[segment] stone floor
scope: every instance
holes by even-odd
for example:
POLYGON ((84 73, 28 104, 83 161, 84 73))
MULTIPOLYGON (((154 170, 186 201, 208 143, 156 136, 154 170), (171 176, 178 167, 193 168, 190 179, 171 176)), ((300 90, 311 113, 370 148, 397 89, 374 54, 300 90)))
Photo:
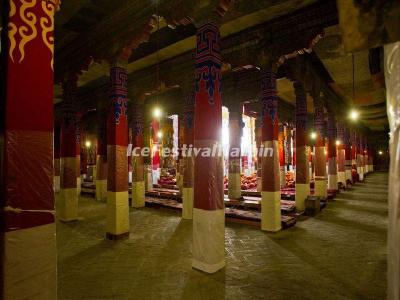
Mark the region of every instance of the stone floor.
POLYGON ((352 191, 344 191, 317 217, 299 221, 295 227, 275 234, 268 234, 250 226, 235 224, 226 224, 226 268, 216 274, 208 275, 191 268, 191 222, 182 220, 178 212, 146 208, 130 210, 131 234, 128 240, 113 242, 104 240, 105 204, 95 202, 93 198, 82 197, 80 203, 80 221, 68 224, 57 223, 59 299, 256 299, 386 299, 386 241, 387 219, 387 173, 375 173, 368 176, 364 183, 357 184, 352 191))

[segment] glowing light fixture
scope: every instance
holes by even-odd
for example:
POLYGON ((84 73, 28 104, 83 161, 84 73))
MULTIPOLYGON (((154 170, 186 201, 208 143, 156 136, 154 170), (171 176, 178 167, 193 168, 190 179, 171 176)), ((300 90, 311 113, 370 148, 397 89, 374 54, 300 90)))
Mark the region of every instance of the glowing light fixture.
POLYGON ((310 135, 310 138, 314 140, 315 140, 317 136, 316 132, 312 132, 310 135))
POLYGON ((86 147, 89 148, 91 147, 91 142, 90 141, 86 141, 85 144, 86 147))
POLYGON ((157 137, 160 138, 162 138, 163 135, 161 131, 158 131, 157 133, 157 137))
POLYGON ((379 151, 379 153, 378 151, 379 155, 383 155, 383 151, 379 151))
POLYGON ((156 107, 153 112, 153 116, 156 118, 160 118, 162 114, 162 112, 160 108, 156 107))
POLYGON ((341 145, 341 141, 340 140, 336 140, 336 144, 337 146, 341 145))
POLYGON ((359 112, 355 110, 352 110, 350 113, 350 119, 354 121, 356 121, 359 117, 359 112))

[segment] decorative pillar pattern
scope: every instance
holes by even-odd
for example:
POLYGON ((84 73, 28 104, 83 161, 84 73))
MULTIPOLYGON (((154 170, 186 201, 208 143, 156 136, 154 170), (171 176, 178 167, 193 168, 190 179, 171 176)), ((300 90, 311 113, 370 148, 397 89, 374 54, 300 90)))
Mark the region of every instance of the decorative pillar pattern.
POLYGON ((3 5, 2 9, 9 6, 8 17, 8 49, 7 64, 1 67, 5 75, 5 84, 4 159, 3 172, 4 183, 1 203, 5 206, 1 209, 2 235, 0 241, 2 268, 0 299, 56 299, 56 233, 54 219, 53 158, 53 40, 54 13, 58 6, 56 1, 30 1, 10 0, 8 5, 3 5))
POLYGON ((194 143, 196 148, 217 148, 217 154, 210 157, 196 156, 194 166, 194 198, 193 221, 193 267, 208 273, 214 273, 225 266, 224 249, 225 216, 223 186, 223 160, 221 146, 222 112, 221 85, 221 65, 220 36, 218 27, 212 23, 207 23, 197 29, 195 80, 195 112, 194 143))
POLYGON ((107 192, 107 231, 106 236, 109 240, 129 236, 129 210, 128 187, 128 172, 127 157, 128 135, 127 104, 127 73, 125 68, 117 66, 112 66, 110 70, 110 104, 107 121, 107 159, 108 169, 107 192))
MULTIPOLYGON (((183 219, 192 219, 193 217, 194 185, 194 158, 192 154, 187 151, 185 151, 183 159, 183 176, 182 199, 183 203, 182 216, 183 219)), ((194 144, 194 102, 195 96, 193 91, 188 93, 185 99, 184 113, 183 120, 184 127, 183 136, 183 143, 185 147, 189 147, 194 144)))
POLYGON ((132 166, 132 206, 137 208, 138 207, 145 207, 145 192, 144 169, 144 159, 141 154, 144 146, 144 132, 143 103, 139 100, 134 102, 132 106, 132 114, 133 118, 132 123, 132 148, 134 151, 131 158, 132 166))
POLYGON ((280 202, 281 198, 280 187, 279 149, 278 140, 279 131, 277 103, 276 76, 274 72, 268 70, 262 72, 261 84, 262 104, 263 109, 262 114, 262 144, 264 147, 264 154, 262 160, 262 170, 261 215, 261 229, 268 231, 275 232, 281 230, 281 215, 280 202), (272 149, 272 153, 265 150, 272 149))
POLYGON ((327 197, 327 191, 326 168, 326 156, 325 152, 324 131, 325 124, 324 117, 324 107, 323 103, 320 98, 319 94, 313 96, 314 104, 314 123, 315 131, 317 136, 315 146, 315 191, 314 193, 316 196, 327 197))
POLYGON ((107 110, 101 107, 97 108, 97 148, 96 171, 96 201, 106 202, 107 200, 107 146, 107 137, 106 133, 107 121, 107 110))
POLYGON ((294 82, 294 87, 296 98, 296 120, 295 143, 295 156, 294 154, 296 169, 295 194, 295 203, 297 211, 305 211, 305 201, 310 193, 310 182, 308 160, 308 151, 306 131, 307 121, 307 104, 306 93, 303 86, 300 82, 294 82))
POLYGON ((241 145, 242 127, 242 113, 240 107, 233 107, 229 113, 230 148, 229 155, 229 174, 228 197, 231 199, 239 199, 242 197, 241 192, 240 161, 241 159, 241 153, 240 149, 241 145))
POLYGON ((327 128, 328 138, 328 145, 327 149, 328 155, 328 190, 334 191, 338 191, 338 176, 337 161, 337 157, 336 142, 337 138, 336 119, 333 112, 329 111, 328 116, 327 128))
POLYGON ((64 101, 62 122, 61 127, 61 191, 57 215, 60 220, 65 222, 78 220, 78 204, 77 181, 77 148, 76 144, 77 136, 76 137, 77 116, 75 107, 77 83, 77 76, 72 76, 63 83, 63 97, 64 101))

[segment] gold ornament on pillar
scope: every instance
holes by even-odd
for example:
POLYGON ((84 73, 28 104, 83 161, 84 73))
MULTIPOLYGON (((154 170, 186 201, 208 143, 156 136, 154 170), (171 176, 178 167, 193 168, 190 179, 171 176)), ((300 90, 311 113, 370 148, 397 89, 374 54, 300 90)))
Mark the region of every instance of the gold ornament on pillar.
POLYGON ((51 63, 51 67, 53 70, 54 39, 51 33, 54 31, 54 12, 59 9, 61 1, 57 0, 44 0, 40 1, 43 14, 36 16, 33 10, 38 3, 37 0, 20 0, 22 4, 18 8, 19 19, 16 23, 15 16, 17 13, 17 7, 14 0, 10 0, 10 7, 8 29, 8 35, 10 43, 9 51, 9 55, 12 62, 15 62, 17 53, 16 55, 15 51, 18 47, 19 57, 18 63, 21 63, 25 58, 25 50, 28 44, 38 36, 38 31, 37 27, 38 17, 40 18, 41 36, 44 43, 50 51, 52 56, 51 63))
POLYGON ((51 67, 53 70, 54 60, 54 39, 53 34, 48 35, 48 34, 53 32, 54 30, 54 15, 56 7, 55 4, 56 6, 55 0, 51 1, 42 1, 41 5, 43 10, 47 16, 48 17, 41 17, 40 19, 40 23, 42 30, 42 38, 44 43, 50 51, 52 56, 51 63, 51 67))
POLYGON ((37 17, 31 12, 26 10, 33 8, 36 4, 36 0, 33 0, 30 2, 22 0, 22 4, 19 12, 21 20, 28 26, 20 26, 18 29, 19 35, 20 33, 21 40, 18 46, 21 56, 19 62, 20 63, 22 62, 25 56, 25 45, 34 39, 37 35, 37 30, 35 26, 37 21, 37 17))

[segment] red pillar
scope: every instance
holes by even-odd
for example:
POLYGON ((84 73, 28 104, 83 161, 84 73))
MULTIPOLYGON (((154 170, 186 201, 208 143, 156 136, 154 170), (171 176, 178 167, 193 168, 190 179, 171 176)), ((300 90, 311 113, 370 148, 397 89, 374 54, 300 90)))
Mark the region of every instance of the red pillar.
POLYGON ((107 159, 108 169, 107 192, 107 230, 106 237, 109 239, 117 239, 129 236, 129 210, 128 187, 128 172, 127 157, 128 135, 127 104, 127 73, 125 68, 117 66, 112 66, 110 70, 110 104, 107 121, 107 159))
POLYGON ((351 133, 349 128, 345 126, 344 131, 344 138, 345 156, 345 178, 346 186, 351 185, 352 181, 352 156, 351 137, 351 133))
POLYGON ((278 137, 279 133, 278 114, 278 103, 276 85, 276 74, 270 70, 263 71, 261 81, 262 104, 263 108, 262 125, 262 144, 264 147, 264 154, 262 160, 262 188, 261 197, 262 195, 261 206, 262 213, 261 220, 261 226, 262 230, 275 232, 281 230, 281 218, 280 201, 281 199, 279 169, 280 171, 279 160, 279 152, 278 137))
POLYGON ((306 131, 307 123, 307 102, 306 93, 303 86, 300 82, 294 82, 294 87, 296 98, 296 124, 294 152, 294 163, 296 167, 295 195, 296 207, 296 211, 305 211, 305 201, 310 193, 310 179, 309 172, 308 151, 306 131))
POLYGON ((134 151, 131 158, 132 164, 132 207, 136 207, 136 208, 145 206, 145 191, 144 168, 144 159, 143 155, 142 150, 144 146, 144 129, 143 106, 143 99, 137 99, 132 105, 132 114, 133 118, 132 123, 132 148, 134 151))
POLYGON ((355 130, 353 128, 351 131, 351 149, 352 167, 352 182, 354 183, 358 181, 357 166, 357 153, 358 149, 357 140, 357 135, 355 130))
POLYGON ((278 139, 279 147, 279 153, 280 177, 280 187, 285 187, 286 183, 286 176, 285 151, 285 127, 284 125, 280 126, 280 127, 278 139))
POLYGON ((229 165, 228 184, 229 182, 228 191, 228 195, 229 199, 239 199, 242 197, 241 192, 240 159, 241 161, 241 147, 242 125, 242 104, 238 105, 231 105, 229 113, 229 134, 230 138, 229 165))
POLYGON ((315 192, 314 192, 316 196, 326 197, 327 195, 326 165, 325 142, 324 139, 324 129, 325 125, 324 114, 324 106, 319 94, 313 95, 314 101, 314 119, 315 131, 317 135, 315 145, 315 192))
POLYGON ((55 121, 54 136, 54 190, 56 193, 60 191, 60 174, 61 170, 60 155, 60 135, 61 127, 60 120, 55 121))
POLYGON ((77 171, 78 165, 76 152, 77 152, 76 142, 77 138, 76 134, 77 118, 75 107, 77 84, 77 76, 72 75, 63 82, 63 112, 61 128, 61 190, 57 214, 58 218, 62 221, 66 222, 78 220, 78 204, 77 181, 77 171))
POLYGON ((97 148, 96 171, 96 200, 106 202, 107 198, 107 174, 108 170, 107 165, 107 136, 106 132, 107 120, 107 110, 103 107, 99 106, 97 110, 97 148))
POLYGON ((195 100, 194 143, 196 148, 203 148, 216 149, 216 154, 205 157, 199 155, 195 157, 194 172, 194 198, 193 221, 193 258, 192 267, 210 273, 214 273, 225 266, 224 247, 225 216, 223 186, 223 158, 221 148, 222 111, 221 86, 221 67, 220 36, 218 27, 213 23, 207 23, 197 29, 195 77, 195 100))
POLYGON ((7 51, 6 62, 1 68, 5 75, 5 97, 4 136, 4 162, 2 173, 4 180, 2 203, 5 207, 1 210, 2 228, 3 233, 0 242, 2 253, 2 269, 0 299, 56 299, 56 234, 54 220, 53 157, 53 35, 54 13, 59 4, 54 1, 39 1, 30 3, 14 0, 9 2, 8 44, 2 46, 2 51, 7 51), (38 22, 27 22, 34 19, 38 22))
POLYGON ((328 145, 327 149, 328 159, 328 190, 334 191, 334 192, 338 190, 337 165, 337 157, 336 142, 337 138, 336 119, 333 112, 329 110, 328 117, 327 127, 328 139, 328 145))
POLYGON ((262 173, 262 150, 261 146, 262 140, 262 122, 261 117, 257 117, 256 121, 255 122, 255 136, 257 152, 257 191, 261 193, 262 187, 262 183, 261 179, 262 173))
POLYGON ((359 181, 363 181, 364 177, 363 160, 363 150, 364 152, 363 143, 363 136, 360 134, 358 134, 357 137, 357 143, 356 160, 357 172, 359 180, 359 181))
POLYGON ((81 120, 82 116, 80 112, 76 115, 76 128, 75 126, 76 134, 76 140, 75 138, 76 146, 76 182, 78 197, 81 193, 81 171, 82 167, 81 162, 81 120))
POLYGON ((345 149, 345 130, 344 125, 342 122, 338 122, 337 133, 338 138, 337 153, 338 176, 338 184, 342 187, 346 185, 345 167, 346 163, 345 162, 346 158, 345 149))
POLYGON ((87 175, 88 159, 87 161, 88 153, 88 148, 86 145, 87 137, 87 133, 81 122, 81 126, 80 145, 80 156, 81 166, 80 170, 81 174, 86 176, 87 175))

